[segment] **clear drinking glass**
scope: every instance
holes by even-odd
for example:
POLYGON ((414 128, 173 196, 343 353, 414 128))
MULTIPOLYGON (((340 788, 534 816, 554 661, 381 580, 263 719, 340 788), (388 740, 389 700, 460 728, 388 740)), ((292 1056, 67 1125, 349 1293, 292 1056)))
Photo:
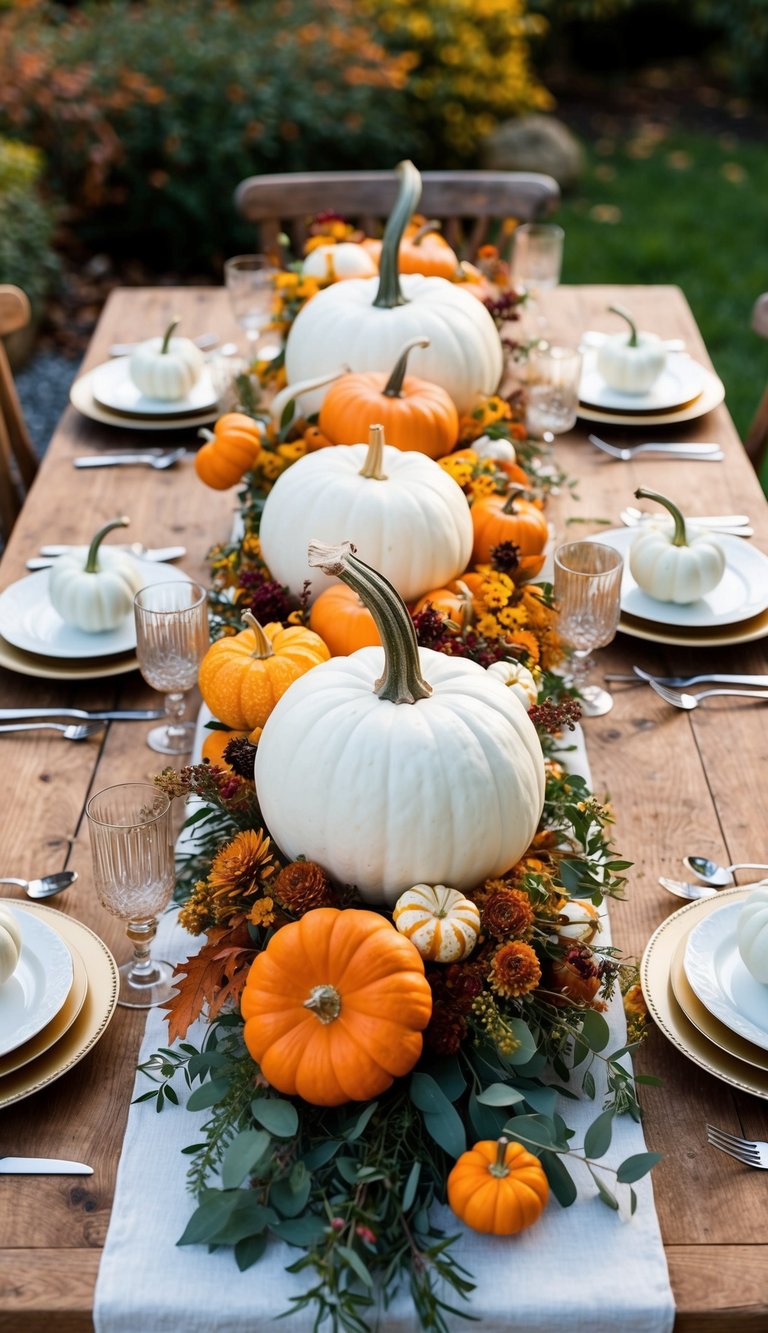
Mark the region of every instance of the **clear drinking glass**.
POLYGON ((613 705, 612 695, 589 681, 589 656, 594 649, 607 645, 615 636, 620 614, 620 597, 623 568, 622 556, 610 547, 598 542, 580 541, 561 545, 555 552, 554 593, 559 612, 558 630, 563 641, 573 649, 571 682, 581 693, 583 713, 588 716, 599 716, 609 712, 613 705))
POLYGON ((270 323, 273 308, 274 280, 279 270, 267 255, 240 255, 226 260, 224 266, 225 285, 228 291, 234 315, 245 332, 248 342, 250 360, 258 355, 266 359, 272 359, 280 351, 279 338, 273 339, 268 345, 258 346, 270 323))
POLYGON ((542 343, 531 348, 527 362, 526 405, 526 425, 532 436, 551 442, 553 436, 571 430, 576 423, 582 365, 581 353, 575 349, 542 343))
POLYGON ((146 1008, 160 1004, 169 998, 172 991, 172 967, 169 963, 151 958, 150 951, 157 927, 157 917, 170 901, 175 883, 175 870, 169 798, 152 785, 145 783, 128 783, 109 787, 94 795, 87 804, 95 887, 100 903, 111 914, 126 922, 127 935, 134 947, 133 960, 119 968, 120 984, 118 1003, 127 1007, 146 1008))
POLYGON ((541 292, 555 288, 559 284, 562 265, 564 238, 564 230, 556 224, 526 223, 515 229, 512 263, 513 282, 517 290, 525 293, 527 297, 527 310, 532 314, 532 321, 540 336, 547 326, 547 321, 538 308, 538 298, 541 292))
POLYGON ((144 680, 155 689, 165 694, 166 724, 152 729, 146 740, 151 749, 164 754, 180 754, 191 750, 195 728, 194 723, 182 721, 185 709, 184 694, 196 685, 199 665, 209 645, 209 630, 206 590, 199 584, 183 581, 156 583, 140 590, 134 598, 134 609, 139 667, 144 680))

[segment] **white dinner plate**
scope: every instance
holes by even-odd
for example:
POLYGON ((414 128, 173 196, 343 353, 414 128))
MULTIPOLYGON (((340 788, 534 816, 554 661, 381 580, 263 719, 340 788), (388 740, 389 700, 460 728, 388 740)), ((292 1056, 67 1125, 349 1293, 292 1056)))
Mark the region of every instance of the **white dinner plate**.
POLYGON ((579 390, 580 400, 590 406, 607 411, 620 411, 666 412, 689 404, 701 393, 704 383, 704 368, 684 354, 676 354, 668 357, 665 368, 648 391, 641 393, 622 392, 608 385, 597 368, 598 352, 587 349, 583 355, 583 367, 579 390))
POLYGON ((71 405, 84 416, 100 424, 119 428, 125 430, 146 432, 179 430, 192 427, 200 427, 216 420, 219 414, 219 406, 214 406, 210 411, 189 416, 181 416, 165 419, 156 415, 147 417, 121 415, 98 404, 94 398, 92 389, 93 377, 96 372, 92 370, 80 376, 71 386, 69 396, 71 405))
POLYGON ((649 642, 689 648, 717 649, 754 642, 768 636, 768 611, 735 625, 711 629, 690 630, 663 626, 622 614, 619 621, 618 629, 630 637, 649 642))
POLYGON ((662 412, 630 410, 618 411, 603 410, 581 402, 578 407, 578 418, 599 424, 618 425, 624 427, 646 429, 650 426, 662 425, 675 426, 697 419, 720 405, 725 399, 725 388, 721 380, 708 369, 701 367, 703 378, 702 392, 692 402, 678 409, 662 412))
POLYGON ((697 924, 691 931, 686 944, 684 963, 685 973, 694 992, 710 1013, 732 1031, 764 1050, 768 1050, 768 986, 759 983, 748 970, 742 960, 738 949, 736 929, 743 902, 726 904, 697 924))
POLYGON ((114 412, 147 418, 157 417, 166 418, 195 415, 213 410, 217 404, 217 397, 208 366, 204 367, 198 380, 184 397, 172 400, 159 399, 143 394, 130 376, 130 357, 126 356, 113 359, 95 368, 92 374, 92 391, 95 402, 102 407, 114 412))
MULTIPOLYGON (((88 633, 64 622, 52 606, 48 594, 49 570, 45 569, 31 574, 13 583, 0 594, 0 635, 16 648, 45 657, 60 659, 90 659, 130 653, 136 646, 136 635, 133 611, 114 630, 97 633, 88 633)), ((143 586, 164 582, 188 580, 189 576, 174 565, 148 561, 133 557, 140 568, 143 586)), ((87 548, 82 548, 84 560, 87 548)))
POLYGON ((0 988, 0 1057, 20 1046, 41 1031, 61 1009, 72 986, 74 974, 72 956, 62 938, 49 926, 23 909, 8 907, 21 929, 22 947, 15 971, 0 988))
POLYGON ((768 558, 757 548, 736 537, 725 534, 711 534, 721 548, 726 560, 725 570, 719 585, 704 597, 692 603, 682 605, 660 601, 648 595, 637 584, 629 568, 629 556, 632 543, 639 534, 639 528, 620 528, 596 534, 590 539, 606 544, 624 556, 624 566, 621 591, 621 613, 662 625, 695 629, 711 629, 744 621, 758 615, 768 608, 768 558))

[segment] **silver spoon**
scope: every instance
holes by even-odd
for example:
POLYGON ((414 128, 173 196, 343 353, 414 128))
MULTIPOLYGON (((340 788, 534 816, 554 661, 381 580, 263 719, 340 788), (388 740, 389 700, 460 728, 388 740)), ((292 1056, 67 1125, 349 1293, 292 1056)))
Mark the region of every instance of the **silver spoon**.
POLYGON ((154 454, 135 454, 91 455, 77 457, 74 461, 75 468, 83 468, 106 467, 128 465, 144 465, 149 466, 156 470, 165 470, 173 466, 185 456, 186 450, 183 446, 168 453, 154 454))
POLYGON ((692 883, 674 880, 661 876, 658 880, 661 886, 671 893, 680 898, 693 901, 717 895, 718 889, 701 883, 692 883))
POLYGON ((706 857, 697 855, 683 857, 683 864, 699 879, 706 883, 716 887, 726 887, 734 884, 733 871, 744 869, 768 871, 768 865, 757 863, 737 863, 724 867, 706 857))
POLYGON ((43 899, 54 895, 69 887, 78 877, 78 871, 67 870, 29 881, 21 878, 0 878, 0 884, 14 885, 22 888, 30 899, 43 899))

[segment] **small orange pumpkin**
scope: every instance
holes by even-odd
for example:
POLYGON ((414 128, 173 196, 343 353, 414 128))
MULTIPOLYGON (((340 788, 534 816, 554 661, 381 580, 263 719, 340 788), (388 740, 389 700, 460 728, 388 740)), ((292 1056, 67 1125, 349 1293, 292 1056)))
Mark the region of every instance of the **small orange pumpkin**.
POLYGON ((218 719, 235 730, 249 732, 264 725, 273 708, 291 684, 307 671, 331 657, 322 639, 314 632, 301 626, 285 628, 277 622, 262 627, 248 610, 242 617, 247 627, 236 635, 218 640, 207 651, 200 666, 198 684, 204 701, 218 719))
POLYGON ((471 624, 473 616, 473 594, 466 580, 462 578, 445 587, 437 588, 426 593, 417 601, 412 614, 417 614, 431 605, 433 609, 454 622, 462 630, 471 624))
POLYGON ((314 452, 324 448, 333 446, 335 442, 326 436, 314 425, 309 425, 304 433, 304 438, 308 452, 314 452))
POLYGON ((422 1053, 422 1032, 431 1017, 432 1000, 422 961, 413 945, 379 913, 355 909, 317 908, 277 932, 251 965, 242 999, 245 1045, 270 1084, 283 1093, 300 1096, 313 1105, 332 1106, 376 1097, 413 1068, 422 1053))
POLYGON ((538 1159, 519 1143, 502 1137, 497 1141, 481 1141, 459 1157, 447 1180, 448 1202, 454 1213, 469 1227, 484 1234, 513 1235, 529 1227, 539 1218, 548 1200, 549 1187, 546 1175, 538 1159))
POLYGON ((405 374, 409 351, 413 348, 429 346, 429 339, 416 336, 405 344, 389 377, 378 371, 350 373, 336 380, 327 391, 319 416, 319 430, 337 444, 350 445, 367 438, 371 425, 381 423, 388 443, 402 450, 418 451, 436 459, 450 452, 456 442, 459 426, 458 411, 446 390, 432 382, 405 374))
POLYGON ((216 421, 213 432, 202 430, 198 434, 207 441, 195 456, 195 467, 197 474, 204 483, 214 489, 223 490, 237 483, 254 464, 261 447, 261 429, 258 423, 243 413, 227 413, 216 421))
MULTIPOLYGON (((442 277, 450 281, 461 277, 459 261, 455 252, 440 233, 441 223, 436 220, 426 220, 417 214, 410 222, 400 243, 398 254, 398 269, 400 273, 442 277)), ((378 265, 382 241, 369 238, 362 243, 378 265)))
POLYGON ((472 559, 474 563, 490 563, 492 549, 503 542, 513 542, 519 549, 522 556, 537 556, 542 552, 548 539, 548 524, 543 512, 538 506, 515 495, 507 496, 495 494, 477 499, 471 508, 474 537, 472 559))
POLYGON ((202 761, 208 761, 211 765, 223 768, 229 768, 230 766, 224 757, 224 751, 230 740, 243 738, 247 737, 247 732, 239 732, 232 730, 217 729, 208 731, 202 745, 202 761))
POLYGON ((332 656, 347 656, 360 648, 381 645, 381 638, 372 615, 356 593, 346 585, 341 583, 332 585, 322 592, 311 607, 309 621, 310 627, 326 644, 332 656))

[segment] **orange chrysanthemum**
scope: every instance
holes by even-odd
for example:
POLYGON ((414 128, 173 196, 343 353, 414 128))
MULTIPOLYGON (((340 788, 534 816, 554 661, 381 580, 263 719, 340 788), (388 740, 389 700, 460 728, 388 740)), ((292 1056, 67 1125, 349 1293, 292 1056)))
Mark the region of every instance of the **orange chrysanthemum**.
POLYGON ((263 830, 242 830, 214 858, 208 880, 209 897, 220 908, 235 899, 254 897, 259 892, 265 880, 271 877, 275 869, 270 840, 263 830))
POLYGON ((280 871, 274 885, 274 893, 277 900, 291 915, 302 916, 307 912, 316 908, 336 905, 336 894, 322 868, 314 862, 304 861, 295 861, 280 871))
POLYGON ((494 957, 489 976, 489 981, 493 990, 506 998, 517 998, 531 992, 539 985, 541 978, 541 969, 537 955, 530 945, 521 941, 514 941, 501 946, 494 957))
POLYGON ((534 913, 530 900, 524 892, 510 888, 500 888, 489 896, 482 909, 482 924, 484 929, 496 938, 504 940, 524 939, 530 936, 533 927, 534 913))

